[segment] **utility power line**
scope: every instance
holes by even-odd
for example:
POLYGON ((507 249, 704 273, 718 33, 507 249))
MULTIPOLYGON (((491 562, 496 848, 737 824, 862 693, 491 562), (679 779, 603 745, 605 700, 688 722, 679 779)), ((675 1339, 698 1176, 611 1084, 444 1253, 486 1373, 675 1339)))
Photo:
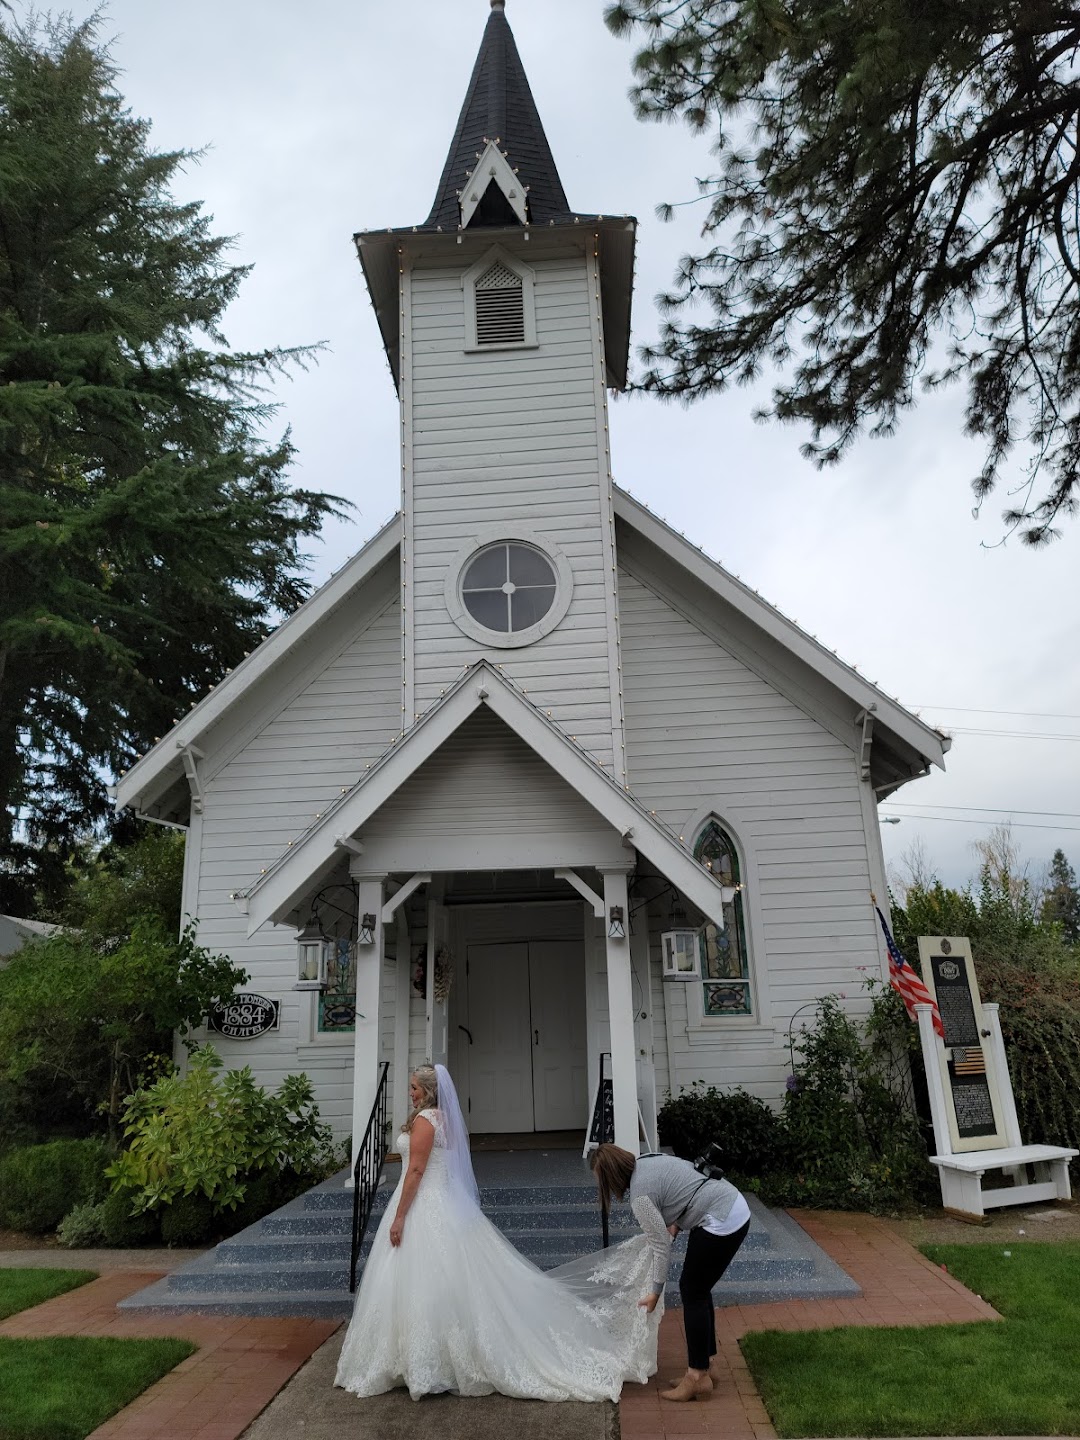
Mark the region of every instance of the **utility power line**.
POLYGON ((947 726, 949 733, 953 735, 961 734, 971 736, 979 736, 997 738, 1010 738, 1030 740, 1071 741, 1080 743, 1080 734, 1056 734, 1041 732, 1023 732, 1019 731, 947 726))
MULTIPOLYGON (((921 813, 905 812, 901 817, 894 817, 902 820, 916 818, 923 820, 986 826, 992 822, 988 819, 981 820, 959 816, 945 815, 933 815, 921 813)), ((1080 826, 1054 825, 1019 821, 1014 821, 1015 828, 1034 828, 1061 832, 1068 831, 1075 831, 1080 833, 1080 826)), ((881 820, 888 821, 890 817, 882 816, 881 820)))
MULTIPOLYGON (((1032 816, 1076 819, 1080 820, 1080 812, 1048 812, 1032 810, 1021 807, 983 807, 956 805, 938 805, 923 803, 918 807, 922 810, 939 810, 965 812, 981 811, 1001 816, 1026 815, 1032 816)), ((904 809, 916 802, 888 802, 888 809, 904 809)))
POLYGON ((984 708, 941 705, 914 705, 906 707, 915 710, 944 710, 956 713, 964 713, 998 715, 1010 716, 1016 718, 1039 718, 1080 720, 1080 714, 1073 714, 1053 712, 1021 712, 984 708))

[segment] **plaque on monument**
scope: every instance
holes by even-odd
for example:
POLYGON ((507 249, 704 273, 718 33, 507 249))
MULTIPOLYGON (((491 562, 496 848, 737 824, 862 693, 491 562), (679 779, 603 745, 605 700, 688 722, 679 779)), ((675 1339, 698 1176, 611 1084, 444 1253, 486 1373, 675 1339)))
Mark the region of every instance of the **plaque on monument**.
POLYGON ((923 977, 938 1007, 944 1033, 938 1048, 948 1110, 952 1145, 956 1151, 1003 1147, 1006 1143, 1000 1111, 988 1066, 985 1045, 988 1033, 983 1022, 982 1006, 968 940, 958 937, 920 937, 919 948, 923 977))
POLYGON ((979 1029, 976 1019, 966 967, 963 963, 963 957, 957 958, 953 955, 931 955, 932 984, 944 1030, 944 1045, 949 1046, 977 1046, 979 1042, 979 1029))

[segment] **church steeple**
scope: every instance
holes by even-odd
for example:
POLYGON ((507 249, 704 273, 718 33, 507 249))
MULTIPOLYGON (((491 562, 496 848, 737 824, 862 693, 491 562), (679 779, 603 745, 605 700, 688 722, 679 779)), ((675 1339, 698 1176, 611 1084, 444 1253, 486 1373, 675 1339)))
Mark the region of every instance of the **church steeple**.
POLYGON ((503 0, 491 0, 491 11, 429 217, 422 228, 456 229, 463 224, 564 223, 573 219, 506 15, 503 0), (506 173, 521 186, 523 206, 507 198, 505 183, 493 183, 488 174, 486 149, 494 143, 498 157, 505 157, 506 173), (461 211, 468 205, 470 185, 481 187, 466 221, 461 211))
POLYGON ((616 569, 606 387, 626 384, 635 221, 570 211, 501 2, 494 0, 430 217, 424 225, 362 233, 357 243, 401 399, 402 453, 401 586, 402 730, 410 729, 467 667, 486 657, 617 783, 625 776, 616 569))
POLYGON ((516 237, 535 251, 540 233, 563 236, 572 248, 567 232, 590 236, 587 244, 597 262, 604 345, 605 384, 619 390, 627 384, 636 223, 633 218, 570 209, 505 12, 505 0, 491 0, 490 13, 430 214, 423 224, 363 231, 354 236, 396 386, 402 387, 401 284, 406 258, 422 246, 431 254, 437 246, 458 248, 474 236, 509 245, 516 237))

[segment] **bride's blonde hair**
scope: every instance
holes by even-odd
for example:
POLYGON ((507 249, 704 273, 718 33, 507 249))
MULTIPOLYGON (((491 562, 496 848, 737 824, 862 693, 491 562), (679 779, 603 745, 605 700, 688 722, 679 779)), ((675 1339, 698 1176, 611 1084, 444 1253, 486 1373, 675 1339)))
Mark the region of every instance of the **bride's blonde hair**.
POLYGON ((415 1080, 423 1092, 422 1103, 410 1112, 404 1128, 406 1132, 411 1132, 414 1120, 420 1112, 426 1109, 437 1108, 438 1094, 438 1085, 436 1072, 433 1066, 424 1064, 411 1072, 410 1079, 415 1080))

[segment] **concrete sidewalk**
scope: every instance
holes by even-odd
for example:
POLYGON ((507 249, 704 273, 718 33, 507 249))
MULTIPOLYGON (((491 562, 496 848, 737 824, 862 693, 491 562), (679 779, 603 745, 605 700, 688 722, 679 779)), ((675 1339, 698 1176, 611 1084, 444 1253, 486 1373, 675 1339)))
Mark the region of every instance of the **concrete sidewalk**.
POLYGON ((25 1268, 91 1270, 101 1273, 120 1271, 158 1272, 169 1273, 196 1259, 205 1252, 205 1246, 197 1249, 163 1248, 123 1249, 101 1248, 73 1249, 50 1247, 38 1249, 0 1251, 0 1268, 25 1268))
POLYGON ((579 1440, 614 1440, 617 1435, 617 1407, 610 1403, 520 1401, 497 1395, 479 1398, 464 1398, 448 1395, 426 1396, 415 1403, 404 1389, 362 1400, 334 1387, 334 1375, 344 1335, 344 1329, 324 1344, 245 1432, 242 1440, 342 1440, 415 1440, 419 1434, 431 1440, 579 1440))

